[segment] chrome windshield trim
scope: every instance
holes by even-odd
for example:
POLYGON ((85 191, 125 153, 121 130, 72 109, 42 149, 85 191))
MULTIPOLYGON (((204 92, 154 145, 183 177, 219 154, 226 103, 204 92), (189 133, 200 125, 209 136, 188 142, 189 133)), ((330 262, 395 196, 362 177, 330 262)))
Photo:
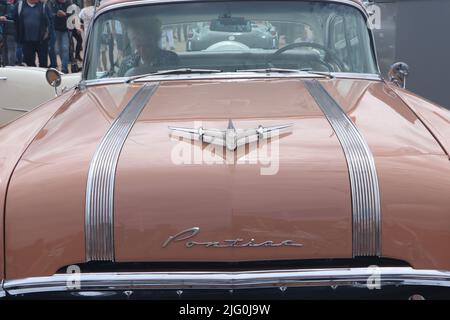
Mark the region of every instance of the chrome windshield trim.
POLYGON ((380 193, 377 172, 373 155, 365 139, 354 123, 345 112, 342 108, 321 84, 319 81, 315 80, 305 81, 305 86, 330 123, 340 143, 346 159, 350 182, 352 208, 353 256, 381 256, 381 210, 380 193))
POLYGON ((380 74, 375 74, 357 73, 337 72, 333 72, 335 73, 331 73, 335 78, 344 79, 356 79, 367 80, 382 81, 382 78, 380 74))
POLYGON ((157 88, 157 84, 144 84, 130 100, 112 124, 103 137, 95 152, 90 164, 87 181, 86 191, 85 216, 85 235, 86 261, 114 261, 114 195, 116 168, 122 148, 135 122, 157 88))
POLYGON ((27 278, 14 280, 5 280, 4 289, 10 295, 28 294, 32 293, 66 291, 117 290, 142 289, 146 290, 163 289, 238 289, 282 287, 314 287, 345 286, 369 289, 377 284, 381 287, 388 285, 406 286, 410 285, 425 286, 450 287, 450 271, 426 270, 417 270, 410 267, 380 267, 372 266, 367 268, 301 269, 228 272, 209 272, 205 271, 197 272, 171 272, 101 273, 81 273, 76 280, 80 282, 74 287, 74 274, 56 274, 52 276, 27 278))
MULTIPOLYGON (((103 7, 98 10, 96 15, 92 23, 93 23, 98 16, 106 12, 119 8, 137 6, 148 4, 171 4, 175 3, 196 2, 204 2, 225 1, 223 0, 138 0, 136 1, 122 2, 110 5, 103 7)), ((352 6, 356 8, 367 18, 369 17, 368 13, 365 7, 360 3, 350 0, 307 0, 313 2, 326 2, 340 4, 348 5, 352 6)), ((250 1, 266 1, 264 0, 247 0, 250 1)), ((227 0, 232 1, 234 0, 227 0)))
MULTIPOLYGON (((272 72, 268 74, 264 73, 234 72, 223 72, 225 73, 209 74, 198 74, 176 75, 167 75, 151 76, 133 81, 135 83, 167 81, 188 80, 201 80, 234 79, 239 79, 284 78, 298 78, 302 79, 327 78, 327 76, 321 76, 317 74, 301 74, 291 73, 293 74, 277 73, 272 72)), ((330 73, 331 76, 338 79, 352 79, 363 80, 382 81, 382 77, 378 74, 341 73, 338 72, 334 73, 330 73)), ((127 77, 117 77, 115 78, 103 79, 83 80, 83 85, 90 86, 125 83, 128 79, 127 77)))
POLYGON ((87 80, 82 80, 80 81, 84 83, 83 84, 88 86, 91 85, 97 85, 114 84, 118 84, 126 82, 127 78, 125 77, 114 77, 112 78, 103 78, 87 80))
POLYGON ((6 294, 4 290, 4 282, 2 279, 0 282, 0 298, 6 297, 5 296, 6 294))

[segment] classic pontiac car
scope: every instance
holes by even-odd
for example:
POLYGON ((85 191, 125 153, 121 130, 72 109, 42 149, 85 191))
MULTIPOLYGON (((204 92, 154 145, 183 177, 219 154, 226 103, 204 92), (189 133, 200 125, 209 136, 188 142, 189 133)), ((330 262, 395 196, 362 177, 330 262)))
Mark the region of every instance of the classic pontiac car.
POLYGON ((403 89, 407 68, 402 62, 393 66, 388 79, 381 79, 365 6, 357 0, 327 0, 299 1, 113 0, 104 2, 97 11, 89 35, 80 84, 0 129, 0 259, 1 295, 7 297, 139 298, 218 297, 383 298, 414 299, 450 297, 450 112, 403 89), (275 25, 285 42, 277 49, 252 48, 240 51, 238 42, 235 50, 186 52, 183 45, 172 51, 161 49, 158 44, 163 26, 202 24, 224 14, 250 21, 266 21, 275 25), (106 25, 120 26, 124 42, 119 49, 117 41, 109 41, 118 63, 105 73, 102 55, 106 25), (306 24, 310 31, 307 41, 300 41, 306 24))

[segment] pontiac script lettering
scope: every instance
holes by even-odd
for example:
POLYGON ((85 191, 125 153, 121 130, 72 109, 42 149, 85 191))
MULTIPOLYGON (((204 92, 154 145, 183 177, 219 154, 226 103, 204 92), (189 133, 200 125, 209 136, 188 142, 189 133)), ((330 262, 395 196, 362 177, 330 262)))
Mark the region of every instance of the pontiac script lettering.
POLYGON ((284 240, 279 242, 275 242, 271 240, 268 240, 260 242, 255 241, 255 239, 246 240, 239 238, 229 240, 217 241, 197 241, 189 240, 200 232, 200 228, 195 227, 188 229, 184 230, 172 236, 169 236, 165 242, 163 243, 162 247, 166 247, 172 242, 176 242, 185 241, 185 247, 190 248, 197 246, 209 248, 232 248, 255 247, 302 247, 303 244, 296 243, 291 240, 284 240))

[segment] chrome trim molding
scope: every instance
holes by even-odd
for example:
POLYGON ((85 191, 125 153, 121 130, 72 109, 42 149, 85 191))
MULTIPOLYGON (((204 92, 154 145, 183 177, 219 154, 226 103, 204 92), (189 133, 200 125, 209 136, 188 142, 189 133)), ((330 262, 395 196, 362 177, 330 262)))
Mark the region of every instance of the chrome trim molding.
POLYGON ((114 77, 112 78, 103 78, 87 80, 80 80, 83 84, 87 86, 92 85, 96 85, 115 84, 121 84, 126 82, 128 78, 126 77, 114 77))
MULTIPOLYGON (((142 83, 156 81, 198 80, 219 79, 240 79, 283 78, 311 79, 318 78, 327 78, 327 76, 314 74, 303 75, 299 74, 283 74, 279 73, 263 74, 257 74, 233 72, 222 72, 224 73, 212 74, 199 74, 177 75, 168 75, 150 76, 133 81, 135 83, 142 83)), ((352 79, 365 80, 382 81, 382 77, 378 74, 347 73, 335 72, 329 74, 336 79, 352 79)), ((82 80, 82 83, 87 86, 103 85, 108 84, 117 84, 124 83, 130 78, 126 77, 118 77, 114 78, 82 80)))
POLYGON ((5 296, 6 294, 3 287, 4 287, 4 283, 3 282, 5 281, 1 280, 0 283, 0 298, 6 297, 5 296))
POLYGON ((353 231, 353 256, 381 256, 381 220, 380 196, 378 180, 374 158, 364 138, 355 125, 345 112, 322 85, 316 80, 311 81, 305 81, 305 86, 325 115, 332 127, 343 149, 347 162, 350 180, 352 207, 353 231))
POLYGON ((117 163, 123 146, 126 140, 128 135, 141 112, 157 88, 157 84, 145 84, 139 90, 131 99, 126 106, 112 124, 102 139, 91 161, 87 181, 85 216, 85 229, 86 261, 96 260, 101 261, 114 261, 114 234, 113 215, 115 175, 117 163))
POLYGON ((151 290, 157 289, 238 289, 282 287, 313 287, 344 286, 370 289, 374 285, 382 287, 387 285, 408 286, 406 285, 450 287, 450 271, 426 270, 416 270, 409 267, 373 267, 364 268, 305 269, 226 272, 149 272, 127 273, 81 273, 79 279, 79 285, 76 289, 72 288, 74 274, 56 274, 52 276, 29 278, 5 281, 4 288, 9 295, 64 291, 89 290, 114 290, 137 289, 151 290))
POLYGON ((380 74, 360 73, 337 72, 336 72, 333 72, 330 74, 336 78, 343 79, 354 79, 369 80, 379 81, 383 80, 380 74))
MULTIPOLYGON (((200 2, 208 2, 208 0, 178 0, 174 1, 162 0, 136 0, 138 1, 126 2, 122 2, 110 5, 107 5, 101 8, 97 11, 93 21, 90 23, 94 23, 96 18, 102 14, 109 11, 119 8, 137 6, 148 4, 166 4, 179 2, 177 3, 200 2)), ((370 18, 366 9, 363 5, 352 0, 310 0, 308 1, 326 2, 340 4, 348 5, 354 7, 360 11, 366 18, 370 18)))
POLYGON ((25 109, 20 108, 8 107, 2 107, 1 109, 5 110, 6 111, 11 111, 25 113, 30 111, 25 109))

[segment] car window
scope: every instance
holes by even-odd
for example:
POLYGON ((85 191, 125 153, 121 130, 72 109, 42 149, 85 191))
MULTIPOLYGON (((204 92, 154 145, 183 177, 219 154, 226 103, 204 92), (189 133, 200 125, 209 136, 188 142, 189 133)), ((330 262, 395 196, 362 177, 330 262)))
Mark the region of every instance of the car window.
POLYGON ((351 15, 349 16, 337 16, 333 18, 330 27, 330 47, 332 47, 335 53, 348 70, 360 70, 364 69, 364 59, 361 58, 364 56, 364 41, 358 29, 359 27, 358 21, 351 15))
POLYGON ((342 61, 346 60, 348 57, 348 51, 346 37, 345 32, 344 21, 342 17, 337 17, 333 19, 331 32, 332 46, 335 51, 342 61))
POLYGON ((177 68, 210 69, 232 72, 269 67, 317 71, 366 73, 377 73, 369 34, 363 13, 352 6, 343 4, 312 1, 240 1, 216 2, 152 4, 119 8, 104 13, 97 17, 93 25, 88 45, 84 77, 89 79, 132 76, 177 68))

